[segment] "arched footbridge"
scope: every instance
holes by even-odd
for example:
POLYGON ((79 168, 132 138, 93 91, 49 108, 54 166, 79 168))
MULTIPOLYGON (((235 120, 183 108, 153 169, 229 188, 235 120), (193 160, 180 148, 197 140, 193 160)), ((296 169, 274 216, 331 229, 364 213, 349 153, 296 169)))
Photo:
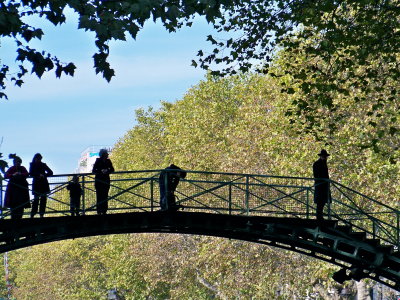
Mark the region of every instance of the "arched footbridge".
MULTIPOLYGON (((10 219, 10 211, 4 208, 1 213, 0 228, 0 253, 47 242, 88 236, 123 233, 155 232, 205 235, 237 239, 273 246, 301 253, 340 266, 339 270, 333 277, 340 282, 350 279, 370 278, 400 291, 400 258, 399 243, 400 211, 392 208, 335 181, 330 181, 332 203, 324 208, 325 220, 318 222, 315 217, 315 207, 313 200, 315 185, 313 178, 290 177, 248 174, 188 171, 187 177, 181 181, 176 192, 177 202, 184 208, 176 212, 159 211, 159 177, 161 170, 117 172, 111 175, 111 186, 108 199, 109 209, 106 215, 96 215, 96 198, 93 174, 78 174, 83 191, 80 210, 82 215, 78 217, 70 217, 69 194, 66 187, 73 175, 56 175, 49 178, 51 188, 44 218, 30 218, 27 209, 23 218, 18 220, 10 219)), ((3 179, 0 194, 3 198, 7 181, 3 179)))

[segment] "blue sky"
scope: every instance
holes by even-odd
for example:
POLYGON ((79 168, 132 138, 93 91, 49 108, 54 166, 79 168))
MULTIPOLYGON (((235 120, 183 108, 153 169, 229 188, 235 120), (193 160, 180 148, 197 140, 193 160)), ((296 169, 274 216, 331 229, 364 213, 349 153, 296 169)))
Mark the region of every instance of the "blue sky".
MULTIPOLYGON (((44 29, 45 35, 40 42, 36 42, 31 45, 41 50, 48 50, 64 62, 72 61, 78 66, 74 77, 55 78, 53 71, 39 79, 34 75, 25 77, 25 84, 20 88, 9 85, 6 92, 10 100, 0 100, 0 136, 3 140, 0 150, 5 157, 10 153, 16 153, 22 157, 24 166, 28 167, 34 153, 41 152, 43 159, 57 174, 73 173, 77 167, 80 154, 86 147, 94 145, 112 145, 135 125, 134 114, 135 108, 151 106, 158 107, 161 100, 172 102, 181 98, 188 89, 205 77, 205 71, 191 67, 191 61, 199 50, 209 47, 206 37, 213 29, 203 20, 197 20, 191 28, 184 28, 176 33, 168 33, 160 24, 148 23, 138 35, 136 42, 130 38, 125 42, 110 42, 110 61, 117 74, 109 84, 101 76, 94 73, 92 56, 96 50, 94 44, 94 35, 77 29, 77 17, 71 13, 67 13, 70 21, 61 26, 55 27, 43 21, 33 20, 44 29)), ((11 64, 15 57, 15 47, 9 39, 1 40, 0 55, 1 62, 11 64)))

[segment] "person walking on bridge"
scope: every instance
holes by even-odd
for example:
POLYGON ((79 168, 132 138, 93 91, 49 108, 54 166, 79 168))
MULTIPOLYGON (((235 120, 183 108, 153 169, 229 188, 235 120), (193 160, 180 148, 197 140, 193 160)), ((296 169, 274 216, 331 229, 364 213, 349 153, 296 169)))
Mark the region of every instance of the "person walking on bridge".
POLYGON ((111 161, 108 157, 109 155, 107 149, 102 149, 98 152, 100 157, 96 159, 92 172, 95 174, 95 178, 96 200, 97 204, 96 206, 97 214, 102 215, 106 215, 108 208, 108 195, 110 187, 110 176, 109 174, 115 171, 111 161))
POLYGON ((177 166, 172 164, 160 173, 159 179, 160 199, 160 203, 161 211, 176 211, 178 208, 176 204, 176 199, 175 192, 178 185, 181 179, 185 179, 187 173, 177 166))
POLYGON ((327 160, 330 154, 323 148, 319 154, 319 159, 313 163, 313 175, 315 180, 315 184, 314 203, 316 203, 317 208, 316 209, 316 216, 318 221, 323 220, 323 210, 325 205, 331 203, 331 198, 329 178, 329 173, 327 164, 327 160))
POLYGON ((39 213, 40 217, 44 217, 46 206, 47 199, 47 195, 50 191, 49 183, 47 177, 53 175, 53 172, 46 164, 42 162, 42 155, 36 152, 30 165, 29 175, 33 177, 32 188, 34 199, 32 204, 31 217, 32 219, 38 211, 39 202, 40 202, 39 213))

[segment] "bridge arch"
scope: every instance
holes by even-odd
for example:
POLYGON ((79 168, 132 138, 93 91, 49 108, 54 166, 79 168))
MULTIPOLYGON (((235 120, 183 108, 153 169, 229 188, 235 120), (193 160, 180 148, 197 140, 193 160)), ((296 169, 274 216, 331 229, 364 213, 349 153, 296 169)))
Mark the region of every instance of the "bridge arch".
POLYGON ((37 219, 2 220, 0 227, 0 252, 5 252, 34 245, 56 241, 90 236, 127 233, 142 233, 149 232, 203 235, 242 240, 276 247, 304 254, 308 256, 334 264, 342 268, 343 272, 338 272, 338 280, 369 278, 399 290, 400 266, 400 260, 391 247, 383 246, 375 239, 369 239, 364 235, 352 231, 350 227, 338 225, 336 221, 330 221, 318 222, 312 219, 243 216, 191 212, 135 212, 114 214, 103 216, 92 215, 79 217, 53 217, 37 219))

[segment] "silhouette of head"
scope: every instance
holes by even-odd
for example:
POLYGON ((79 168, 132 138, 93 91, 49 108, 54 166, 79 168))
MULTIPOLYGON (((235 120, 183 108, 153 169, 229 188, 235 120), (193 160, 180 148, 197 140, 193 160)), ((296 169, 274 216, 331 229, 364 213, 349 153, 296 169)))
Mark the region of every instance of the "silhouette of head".
POLYGON ((13 161, 14 166, 17 165, 21 165, 22 163, 22 159, 18 156, 15 154, 9 154, 9 158, 14 160, 13 161))
POLYGON ((107 149, 101 149, 99 152, 100 159, 101 158, 106 158, 108 157, 108 153, 107 149))
POLYGON ((42 158, 42 155, 40 153, 36 153, 33 158, 32 162, 40 162, 42 158))
POLYGON ((325 149, 322 149, 318 155, 318 156, 327 158, 327 157, 331 155, 329 154, 328 153, 325 149))
POLYGON ((183 170, 177 166, 173 164, 171 164, 169 168, 171 169, 175 169, 179 171, 176 172, 177 176, 178 176, 183 179, 186 177, 186 173, 185 171, 181 171, 183 170))

